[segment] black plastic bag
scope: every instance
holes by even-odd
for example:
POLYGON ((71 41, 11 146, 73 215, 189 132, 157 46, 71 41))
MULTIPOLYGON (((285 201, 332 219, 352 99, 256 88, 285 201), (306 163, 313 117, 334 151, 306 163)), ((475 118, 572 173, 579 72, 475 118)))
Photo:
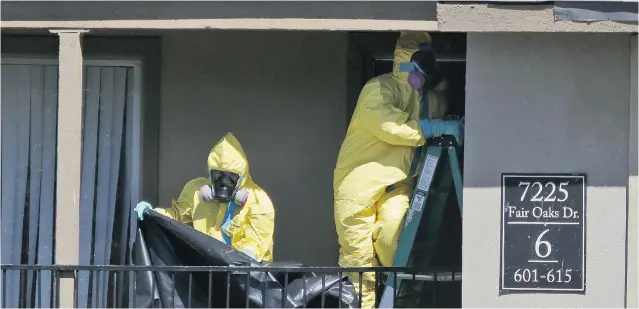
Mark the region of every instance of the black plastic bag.
MULTIPOLYGON (((141 271, 137 273, 134 293, 136 307, 213 308, 263 307, 268 308, 296 308, 301 307, 318 308, 322 306, 330 308, 357 308, 359 303, 353 286, 346 276, 325 275, 308 272, 290 272, 286 274, 282 272, 256 271, 234 270, 232 268, 226 271, 187 271, 141 271)), ((259 263, 241 252, 184 224, 154 212, 150 211, 140 223, 133 249, 133 264, 147 266, 205 266, 304 267, 301 263, 290 262, 259 263)))

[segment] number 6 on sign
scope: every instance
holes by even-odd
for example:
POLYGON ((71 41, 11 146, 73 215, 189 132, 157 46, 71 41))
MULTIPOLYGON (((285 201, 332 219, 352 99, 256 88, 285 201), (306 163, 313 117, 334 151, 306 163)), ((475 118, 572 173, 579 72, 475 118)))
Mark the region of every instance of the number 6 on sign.
POLYGON ((551 245, 548 241, 542 240, 541 240, 544 235, 550 230, 546 229, 539 235, 535 243, 535 253, 541 258, 545 258, 549 256, 552 250, 551 245), (540 246, 543 245, 546 247, 546 254, 542 255, 540 251, 540 246))

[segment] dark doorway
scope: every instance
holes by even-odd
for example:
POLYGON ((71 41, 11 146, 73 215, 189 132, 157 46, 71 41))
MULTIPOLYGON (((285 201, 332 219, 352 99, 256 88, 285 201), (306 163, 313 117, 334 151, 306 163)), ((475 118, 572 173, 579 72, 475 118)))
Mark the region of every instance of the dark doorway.
MULTIPOLYGON (((361 89, 368 80, 383 74, 392 72, 394 46, 399 33, 354 33, 349 35, 349 59, 348 76, 349 86, 347 114, 346 121, 350 122, 361 89)), ((449 82, 449 86, 446 92, 448 103, 448 111, 447 116, 460 117, 465 116, 465 86, 466 64, 466 33, 435 33, 431 35, 439 64, 442 72, 449 82)), ((462 224, 456 198, 449 198, 439 233, 433 261, 429 268, 436 271, 447 270, 461 271, 462 243, 462 224)), ((416 292, 418 301, 411 306, 424 307, 461 307, 461 280, 452 282, 429 282, 421 286, 420 292, 416 292)), ((463 152, 460 159, 463 163, 463 152)))

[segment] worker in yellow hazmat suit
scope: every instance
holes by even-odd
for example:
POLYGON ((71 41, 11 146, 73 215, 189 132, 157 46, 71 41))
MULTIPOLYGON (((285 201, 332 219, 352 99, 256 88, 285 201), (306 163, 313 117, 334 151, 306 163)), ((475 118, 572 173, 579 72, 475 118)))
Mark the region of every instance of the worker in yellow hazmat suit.
MULTIPOLYGON (((413 188, 413 178, 407 177, 416 147, 424 145, 426 138, 448 134, 461 139, 460 121, 428 120, 445 116, 447 106, 443 94, 447 82, 438 71, 430 43, 430 36, 424 32, 402 32, 396 44, 392 72, 374 78, 367 82, 361 92, 344 141, 340 150, 334 174, 334 216, 340 247, 339 264, 344 267, 392 266, 393 259, 403 220, 408 208, 413 188), (422 95, 427 95, 429 116, 422 122, 419 117, 422 95)), ((362 280, 362 308, 373 308, 375 303, 375 273, 363 273, 362 280)), ((348 275, 359 291, 359 274, 348 275)))
POLYGON ((209 174, 209 178, 200 177, 187 182, 177 200, 173 200, 171 207, 166 209, 158 208, 153 209, 149 203, 141 202, 133 209, 139 220, 143 219, 144 213, 151 209, 166 216, 192 226, 197 230, 225 243, 243 252, 258 261, 273 261, 274 208, 270 199, 266 192, 251 179, 247 158, 239 142, 232 133, 227 133, 211 150, 207 159, 209 174))

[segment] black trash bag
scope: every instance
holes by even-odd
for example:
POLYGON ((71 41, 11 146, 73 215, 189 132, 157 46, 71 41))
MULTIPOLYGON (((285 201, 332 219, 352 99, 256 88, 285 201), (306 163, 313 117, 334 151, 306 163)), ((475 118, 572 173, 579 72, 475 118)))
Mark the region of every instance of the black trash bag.
MULTIPOLYGON (((136 274, 134 300, 137 307, 210 308, 238 308, 242 307, 287 308, 296 308, 303 307, 314 308, 327 307, 358 308, 359 304, 353 284, 345 276, 325 275, 308 272, 275 272, 255 271, 250 272, 239 270, 205 272, 155 271, 151 272, 141 271, 136 274)), ((140 223, 133 249, 133 264, 147 266, 243 266, 266 267, 304 267, 305 265, 293 262, 260 263, 241 252, 184 224, 154 212, 150 211, 140 223)))

